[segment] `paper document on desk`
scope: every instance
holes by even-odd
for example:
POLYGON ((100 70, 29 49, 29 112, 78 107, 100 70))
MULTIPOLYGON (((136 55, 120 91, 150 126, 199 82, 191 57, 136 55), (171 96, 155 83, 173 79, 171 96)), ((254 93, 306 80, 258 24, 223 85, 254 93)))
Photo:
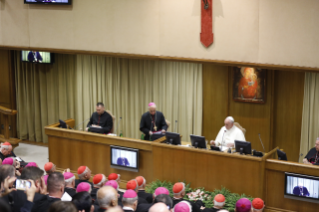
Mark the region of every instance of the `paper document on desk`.
POLYGON ((153 134, 162 134, 162 131, 156 131, 158 132, 153 132, 153 134))
POLYGON ((229 147, 225 146, 219 146, 219 148, 220 148, 222 152, 229 149, 229 147))

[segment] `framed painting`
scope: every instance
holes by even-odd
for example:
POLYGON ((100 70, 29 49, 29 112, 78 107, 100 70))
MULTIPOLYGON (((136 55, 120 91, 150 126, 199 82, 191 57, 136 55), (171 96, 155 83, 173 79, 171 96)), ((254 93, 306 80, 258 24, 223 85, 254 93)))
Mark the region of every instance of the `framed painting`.
POLYGON ((266 99, 266 76, 267 70, 263 69, 259 69, 250 67, 235 67, 233 71, 233 99, 234 101, 254 103, 265 103, 266 99))

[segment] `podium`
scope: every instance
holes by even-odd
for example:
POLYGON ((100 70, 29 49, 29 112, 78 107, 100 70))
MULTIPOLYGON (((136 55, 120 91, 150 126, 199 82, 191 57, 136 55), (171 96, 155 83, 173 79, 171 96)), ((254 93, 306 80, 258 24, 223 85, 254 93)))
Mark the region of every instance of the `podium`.
POLYGON ((17 110, 10 109, 2 106, 0 106, 0 115, 1 113, 4 119, 4 135, 0 134, 0 142, 2 143, 6 141, 8 141, 12 146, 14 148, 18 146, 21 140, 16 138, 10 138, 9 120, 9 116, 15 115, 17 114, 17 110))

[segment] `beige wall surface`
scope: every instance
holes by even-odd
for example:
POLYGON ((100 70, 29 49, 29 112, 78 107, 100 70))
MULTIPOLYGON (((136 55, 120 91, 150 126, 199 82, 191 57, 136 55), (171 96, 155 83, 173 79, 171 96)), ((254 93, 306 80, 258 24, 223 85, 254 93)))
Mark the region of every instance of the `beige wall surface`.
POLYGON ((214 42, 209 48, 205 48, 200 42, 200 12, 201 0, 128 0, 124 1, 112 0, 73 0, 73 5, 24 5, 22 0, 2 0, 0 8, 0 46, 40 48, 93 51, 111 53, 121 53, 209 60, 221 60, 237 62, 311 67, 318 68, 319 42, 318 34, 319 30, 319 0, 213 0, 213 22, 214 42))

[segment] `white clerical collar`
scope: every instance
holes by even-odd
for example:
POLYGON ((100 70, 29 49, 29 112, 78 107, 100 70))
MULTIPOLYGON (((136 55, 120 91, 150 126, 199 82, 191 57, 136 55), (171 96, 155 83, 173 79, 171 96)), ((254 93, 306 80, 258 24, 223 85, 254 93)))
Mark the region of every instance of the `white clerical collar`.
POLYGON ((129 210, 134 211, 134 209, 130 207, 124 206, 123 205, 123 210, 129 210))

